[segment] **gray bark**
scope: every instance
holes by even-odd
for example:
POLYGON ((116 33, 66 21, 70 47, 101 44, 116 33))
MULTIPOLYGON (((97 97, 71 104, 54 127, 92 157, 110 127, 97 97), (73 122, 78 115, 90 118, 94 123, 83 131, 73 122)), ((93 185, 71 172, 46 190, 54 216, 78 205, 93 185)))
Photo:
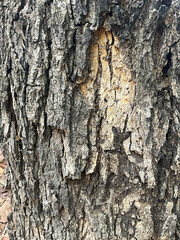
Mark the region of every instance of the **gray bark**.
POLYGON ((12 212, 9 217, 9 234, 11 239, 47 240, 51 239, 72 240, 151 240, 171 240, 180 239, 180 202, 179 197, 180 167, 179 163, 180 151, 180 69, 180 5, 178 0, 102 0, 42 0, 38 1, 26 0, 3 0, 0 4, 0 17, 1 21, 0 34, 0 137, 1 147, 8 162, 10 183, 12 191, 12 212))

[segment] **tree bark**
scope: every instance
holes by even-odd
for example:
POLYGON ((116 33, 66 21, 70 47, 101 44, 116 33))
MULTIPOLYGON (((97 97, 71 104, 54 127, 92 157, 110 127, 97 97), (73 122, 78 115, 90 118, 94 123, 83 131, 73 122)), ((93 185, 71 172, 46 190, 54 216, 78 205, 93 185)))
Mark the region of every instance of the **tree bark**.
POLYGON ((179 198, 180 168, 179 160, 180 154, 180 14, 180 5, 178 0, 83 0, 43 0, 39 1, 25 0, 3 0, 0 4, 0 17, 1 21, 0 34, 0 141, 5 157, 8 161, 10 182, 12 193, 12 211, 8 219, 10 239, 52 240, 56 239, 67 240, 175 240, 180 239, 180 202, 179 198))

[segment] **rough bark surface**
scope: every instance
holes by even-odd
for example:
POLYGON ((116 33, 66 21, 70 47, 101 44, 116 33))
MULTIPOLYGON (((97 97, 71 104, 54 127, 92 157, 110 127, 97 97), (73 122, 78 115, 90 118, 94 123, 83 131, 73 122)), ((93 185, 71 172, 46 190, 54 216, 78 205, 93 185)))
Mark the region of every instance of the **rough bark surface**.
POLYGON ((180 202, 179 198, 180 168, 179 160, 180 154, 180 23, 180 4, 178 0, 57 0, 12 0, 2 0, 0 4, 0 118, 0 142, 9 166, 9 175, 12 192, 12 212, 9 218, 9 231, 10 239, 52 240, 56 239, 67 240, 180 240, 180 202))
POLYGON ((10 200, 8 192, 8 189, 6 189, 6 173, 7 163, 3 156, 1 150, 0 153, 0 239, 3 240, 9 240, 9 238, 7 234, 7 216, 9 215, 10 211, 10 200))

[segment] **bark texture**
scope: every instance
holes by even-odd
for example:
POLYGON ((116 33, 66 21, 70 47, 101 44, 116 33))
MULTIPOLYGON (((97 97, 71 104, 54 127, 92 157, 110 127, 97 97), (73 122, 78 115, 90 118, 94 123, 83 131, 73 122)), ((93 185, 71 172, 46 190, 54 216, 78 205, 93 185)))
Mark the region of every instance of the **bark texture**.
POLYGON ((9 231, 10 239, 53 240, 151 240, 180 240, 180 202, 179 198, 180 168, 180 57, 180 4, 178 0, 41 0, 1 0, 0 5, 0 119, 0 142, 9 166, 9 175, 12 192, 12 212, 9 218, 9 231))

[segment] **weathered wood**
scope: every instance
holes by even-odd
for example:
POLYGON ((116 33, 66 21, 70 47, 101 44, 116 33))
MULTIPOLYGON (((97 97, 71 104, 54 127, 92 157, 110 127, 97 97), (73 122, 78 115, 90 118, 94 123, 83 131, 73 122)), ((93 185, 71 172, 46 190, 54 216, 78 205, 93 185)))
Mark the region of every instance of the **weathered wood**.
POLYGON ((180 143, 180 122, 179 117, 180 107, 180 5, 177 0, 134 0, 102 0, 48 0, 35 1, 29 0, 6 0, 0 2, 0 17, 1 21, 0 34, 0 124, 1 128, 0 141, 9 166, 11 187, 13 193, 12 212, 9 218, 9 235, 12 240, 28 239, 95 240, 147 240, 153 239, 163 240, 168 239, 173 240, 180 239, 180 208, 179 191, 180 169, 179 165, 180 143))

